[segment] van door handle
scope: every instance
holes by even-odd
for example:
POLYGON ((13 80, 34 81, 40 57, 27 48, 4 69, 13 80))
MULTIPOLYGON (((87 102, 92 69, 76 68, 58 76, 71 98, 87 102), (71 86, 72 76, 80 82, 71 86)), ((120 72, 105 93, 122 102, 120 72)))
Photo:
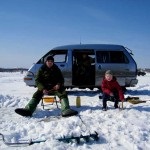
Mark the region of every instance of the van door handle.
POLYGON ((62 64, 59 66, 63 67, 66 65, 62 64))
POLYGON ((101 68, 101 65, 98 65, 98 69, 101 70, 102 66, 101 68))

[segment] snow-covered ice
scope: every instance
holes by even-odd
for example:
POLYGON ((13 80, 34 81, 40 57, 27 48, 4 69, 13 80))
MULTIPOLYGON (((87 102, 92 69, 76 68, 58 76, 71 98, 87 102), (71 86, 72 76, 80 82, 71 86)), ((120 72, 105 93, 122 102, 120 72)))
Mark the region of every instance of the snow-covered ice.
POLYGON ((6 141, 10 143, 17 142, 28 142, 29 139, 36 140, 47 140, 44 142, 38 143, 28 146, 11 147, 4 144, 1 135, 0 138, 0 150, 34 150, 32 149, 40 150, 84 150, 88 149, 95 150, 146 150, 150 149, 150 80, 150 73, 145 76, 139 76, 138 79, 139 81, 136 87, 130 87, 126 93, 125 92, 125 97, 130 96, 137 96, 141 99, 147 102, 134 105, 128 102, 124 102, 124 110, 114 109, 112 102, 108 102, 109 111, 103 112, 101 109, 102 105, 102 101, 99 97, 99 92, 95 91, 98 89, 91 90, 87 89, 83 91, 79 91, 79 89, 69 89, 68 95, 71 108, 78 110, 81 117, 81 119, 77 116, 66 118, 59 118, 44 119, 47 117, 53 115, 59 115, 60 111, 55 105, 49 106, 52 109, 48 110, 43 110, 41 105, 39 104, 32 118, 18 116, 14 111, 15 108, 20 107, 24 107, 31 98, 33 93, 36 91, 36 88, 26 86, 23 80, 24 75, 19 72, 11 73, 6 73, 2 72, 4 73, 0 73, 0 133, 4 135, 6 141), (99 141, 89 140, 91 141, 87 143, 82 140, 80 144, 76 144, 75 142, 70 143, 66 143, 56 140, 64 136, 68 137, 73 135, 74 136, 87 135, 95 131, 99 134, 99 141), (76 99, 77 95, 81 97, 81 107, 79 108, 76 107, 76 99))

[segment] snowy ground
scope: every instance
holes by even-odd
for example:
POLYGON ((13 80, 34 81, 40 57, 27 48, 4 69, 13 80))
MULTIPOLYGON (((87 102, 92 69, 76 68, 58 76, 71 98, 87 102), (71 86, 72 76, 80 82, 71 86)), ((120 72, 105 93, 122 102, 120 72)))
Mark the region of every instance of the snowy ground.
MULTIPOLYGON (((10 147, 4 144, 1 135, 0 138, 0 150, 34 150, 32 149, 40 150, 84 150, 88 149, 97 150, 146 150, 150 149, 150 101, 143 103, 134 105, 128 102, 124 102, 124 110, 114 110, 112 102, 108 102, 109 109, 106 113, 101 110, 102 102, 99 98, 99 94, 96 90, 91 92, 87 88, 87 92, 83 91, 79 92, 78 89, 74 89, 73 91, 69 92, 69 98, 70 104, 72 108, 78 110, 81 117, 75 116, 69 118, 53 119, 49 120, 43 119, 51 115, 56 115, 60 113, 59 109, 56 109, 55 105, 50 106, 52 110, 43 110, 40 104, 39 104, 37 109, 32 118, 22 117, 14 113, 14 109, 18 107, 24 107, 30 99, 32 95, 36 90, 36 88, 26 86, 23 80, 24 74, 18 72, 14 73, 0 73, 0 133, 4 135, 6 142, 10 143, 17 142, 27 142, 31 139, 36 140, 46 140, 46 141, 28 146, 10 147), (99 134, 99 141, 95 141, 91 139, 89 143, 82 141, 79 145, 74 142, 70 143, 59 142, 57 139, 64 136, 68 136, 75 135, 73 136, 87 135, 95 131, 99 134), (81 96, 81 107, 79 108, 76 107, 76 96, 81 96)), ((139 96, 143 100, 150 100, 150 73, 145 76, 138 77, 139 81, 138 85, 133 88, 129 88, 124 97, 131 96, 139 96)))

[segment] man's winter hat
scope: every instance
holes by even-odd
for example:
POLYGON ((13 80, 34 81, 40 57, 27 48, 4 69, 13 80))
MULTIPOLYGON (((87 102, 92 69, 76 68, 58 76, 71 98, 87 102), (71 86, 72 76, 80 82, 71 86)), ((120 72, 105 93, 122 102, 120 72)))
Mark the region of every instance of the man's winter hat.
POLYGON ((113 75, 112 71, 110 70, 108 70, 104 73, 107 74, 113 75))
POLYGON ((46 59, 46 61, 50 60, 54 62, 54 58, 52 56, 48 56, 46 59))

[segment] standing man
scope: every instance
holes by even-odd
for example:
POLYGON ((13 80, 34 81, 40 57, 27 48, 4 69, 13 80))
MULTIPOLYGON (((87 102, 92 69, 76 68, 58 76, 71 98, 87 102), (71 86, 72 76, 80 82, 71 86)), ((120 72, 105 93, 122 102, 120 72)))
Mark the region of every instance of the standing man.
POLYGON ((92 75, 93 71, 92 73, 92 68, 91 64, 95 62, 94 58, 92 58, 89 56, 87 55, 89 54, 83 53, 85 54, 81 54, 79 57, 77 62, 78 66, 77 69, 78 67, 76 74, 78 79, 78 83, 81 85, 87 85, 91 84, 91 79, 92 75))
POLYGON ((79 114, 78 113, 78 112, 74 110, 70 109, 68 97, 64 87, 64 78, 60 70, 56 64, 54 64, 54 59, 52 56, 48 56, 44 65, 42 65, 38 72, 36 77, 35 80, 36 85, 38 89, 37 90, 33 95, 32 99, 29 102, 25 107, 26 108, 18 108, 14 111, 20 115, 25 116, 32 116, 32 115, 36 108, 42 98, 44 94, 54 94, 58 96, 60 98, 61 102, 61 113, 63 117, 71 116, 79 114))

